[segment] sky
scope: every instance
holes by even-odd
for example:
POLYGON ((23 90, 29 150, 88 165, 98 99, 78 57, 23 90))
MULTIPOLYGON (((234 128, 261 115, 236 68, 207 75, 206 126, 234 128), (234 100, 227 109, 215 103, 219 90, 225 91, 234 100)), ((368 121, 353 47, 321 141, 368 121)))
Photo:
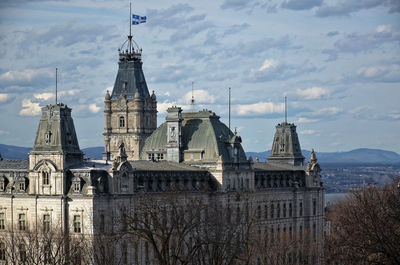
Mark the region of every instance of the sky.
MULTIPOLYGON (((243 141, 245 151, 265 151, 271 148, 276 125, 284 121, 284 96, 288 99, 288 122, 296 123, 302 149, 324 152, 346 151, 358 148, 376 148, 400 152, 400 0, 213 0, 191 1, 169 0, 137 0, 133 3, 133 13, 147 17, 147 23, 132 26, 133 38, 142 50, 143 69, 150 92, 154 89, 158 103, 158 125, 165 121, 166 109, 173 105, 182 106, 184 110, 190 111, 191 88, 194 82, 195 110, 209 109, 219 115, 224 123, 228 124, 228 87, 232 92, 232 130, 236 128, 243 141)), ((29 147, 33 146, 42 107, 55 101, 55 68, 58 68, 58 99, 72 108, 72 114, 81 148, 103 145, 104 115, 103 110, 105 93, 113 88, 118 67, 118 50, 127 38, 129 31, 129 1, 101 1, 81 0, 47 1, 1 0, 0 5, 0 143, 29 147)))

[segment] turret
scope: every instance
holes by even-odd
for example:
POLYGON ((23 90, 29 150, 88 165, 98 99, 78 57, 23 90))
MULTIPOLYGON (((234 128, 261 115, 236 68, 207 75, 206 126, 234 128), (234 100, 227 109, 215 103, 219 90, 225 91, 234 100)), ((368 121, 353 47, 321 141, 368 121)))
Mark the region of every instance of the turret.
POLYGON ((117 75, 111 95, 106 94, 105 103, 105 121, 104 140, 105 146, 103 158, 113 160, 117 157, 119 150, 119 146, 123 141, 124 143, 128 160, 138 160, 142 148, 147 137, 156 129, 157 123, 157 117, 156 102, 150 95, 143 72, 141 55, 142 50, 134 46, 134 42, 130 34, 127 41, 119 50, 119 58, 117 75))
POLYGON ((66 174, 66 170, 73 166, 83 162, 83 154, 80 150, 73 121, 71 115, 71 109, 62 103, 58 103, 54 105, 48 105, 42 108, 42 116, 40 120, 33 149, 29 154, 29 167, 30 171, 29 175, 30 183, 29 193, 33 194, 65 194, 68 187, 68 182, 66 174))
POLYGON ((268 158, 268 162, 279 163, 284 163, 293 165, 298 166, 302 166, 304 163, 304 158, 301 149, 300 144, 296 130, 296 126, 293 124, 285 122, 276 126, 276 131, 275 135, 270 156, 268 158))

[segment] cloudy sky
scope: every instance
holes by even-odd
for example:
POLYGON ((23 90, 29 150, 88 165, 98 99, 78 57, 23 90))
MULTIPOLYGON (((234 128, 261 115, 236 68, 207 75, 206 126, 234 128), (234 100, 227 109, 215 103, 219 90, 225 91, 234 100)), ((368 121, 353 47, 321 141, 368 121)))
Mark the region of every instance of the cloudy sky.
MULTIPOLYGON (((145 0, 133 2, 134 13, 147 16, 147 23, 132 27, 134 38, 143 50, 143 66, 149 89, 155 91, 158 101, 159 125, 165 120, 165 109, 173 104, 189 109, 192 80, 194 84, 196 109, 210 109, 220 115, 223 122, 228 123, 228 87, 232 87, 232 128, 236 127, 243 140, 245 151, 262 151, 270 149, 276 124, 284 120, 284 96, 288 96, 288 120, 296 124, 303 150, 314 148, 318 151, 345 151, 361 147, 378 148, 400 152, 400 0, 213 0, 191 1, 167 0, 145 0)), ((55 68, 59 69, 59 100, 73 108, 73 116, 81 147, 103 146, 103 102, 106 89, 112 90, 117 71, 118 49, 125 40, 129 30, 129 1, 94 1, 86 0, 42 1, 2 0, 0 6, 0 143, 31 147, 33 143, 42 106, 54 102, 55 68)))

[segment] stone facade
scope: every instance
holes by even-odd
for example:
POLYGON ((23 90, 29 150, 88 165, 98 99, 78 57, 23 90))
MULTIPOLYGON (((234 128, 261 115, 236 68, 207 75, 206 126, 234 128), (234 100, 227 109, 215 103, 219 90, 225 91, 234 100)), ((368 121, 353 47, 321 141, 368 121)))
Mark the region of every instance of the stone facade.
MULTIPOLYGON (((49 105, 43 108, 34 146, 29 155, 29 160, 13 160, 1 159, 0 164, 0 218, 0 233, 18 229, 19 221, 23 217, 28 227, 37 227, 48 214, 53 225, 66 229, 69 235, 84 234, 93 236, 120 231, 122 216, 134 213, 144 198, 160 198, 171 193, 183 197, 182 203, 187 204, 196 197, 209 204, 217 202, 226 209, 233 209, 238 220, 246 219, 249 212, 258 216, 256 222, 263 236, 270 237, 281 231, 289 231, 297 236, 307 230, 314 235, 314 241, 320 252, 323 244, 324 198, 324 189, 320 180, 320 168, 314 151, 305 167, 295 125, 283 123, 277 126, 269 162, 254 162, 252 158, 247 159, 241 144, 241 137, 228 129, 212 111, 205 110, 197 112, 183 113, 179 107, 169 107, 165 123, 156 128, 156 96, 149 94, 142 70, 140 52, 120 52, 119 69, 112 95, 107 92, 105 99, 105 151, 102 160, 84 160, 78 144, 70 109, 64 104, 49 105)), ((145 241, 139 240, 134 243, 128 241, 109 246, 116 250, 115 263, 120 263, 122 254, 127 264, 154 264, 154 254, 145 241)), ((321 264, 321 255, 317 256, 310 264, 321 264)))

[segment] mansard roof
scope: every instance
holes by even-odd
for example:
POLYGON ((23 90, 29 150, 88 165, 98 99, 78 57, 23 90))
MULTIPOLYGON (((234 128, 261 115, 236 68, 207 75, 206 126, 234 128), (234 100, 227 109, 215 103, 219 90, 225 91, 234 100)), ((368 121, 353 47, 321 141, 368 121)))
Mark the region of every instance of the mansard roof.
POLYGON ((71 109, 61 102, 54 105, 50 104, 42 108, 42 115, 39 124, 34 145, 32 152, 51 151, 74 153, 81 154, 72 117, 71 116, 71 109))
MULTIPOLYGON (((182 113, 182 148, 183 152, 203 152, 203 162, 216 162, 221 155, 222 157, 222 161, 225 162, 233 161, 232 153, 233 144, 238 145, 239 161, 243 162, 247 161, 245 153, 240 143, 241 141, 240 137, 234 134, 225 124, 220 121, 219 117, 214 112, 207 110, 196 112, 182 113)), ((156 129, 151 136, 146 139, 146 142, 141 155, 142 159, 146 159, 146 154, 149 152, 162 152, 166 151, 167 145, 167 123, 165 122, 156 129)))
POLYGON ((146 98, 150 98, 150 96, 144 74, 142 68, 142 62, 140 56, 133 57, 129 56, 122 56, 120 55, 119 68, 111 96, 111 100, 117 100, 121 95, 126 96, 127 99, 130 100, 134 99, 136 91, 137 91, 141 99, 145 100, 146 98))
POLYGON ((2 159, 4 160, 0 160, 0 170, 28 170, 29 168, 29 160, 27 159, 2 159))
POLYGON ((268 161, 276 163, 287 163, 298 166, 304 164, 304 157, 303 157, 295 125, 291 123, 284 122, 277 125, 270 156, 268 157, 268 161))

